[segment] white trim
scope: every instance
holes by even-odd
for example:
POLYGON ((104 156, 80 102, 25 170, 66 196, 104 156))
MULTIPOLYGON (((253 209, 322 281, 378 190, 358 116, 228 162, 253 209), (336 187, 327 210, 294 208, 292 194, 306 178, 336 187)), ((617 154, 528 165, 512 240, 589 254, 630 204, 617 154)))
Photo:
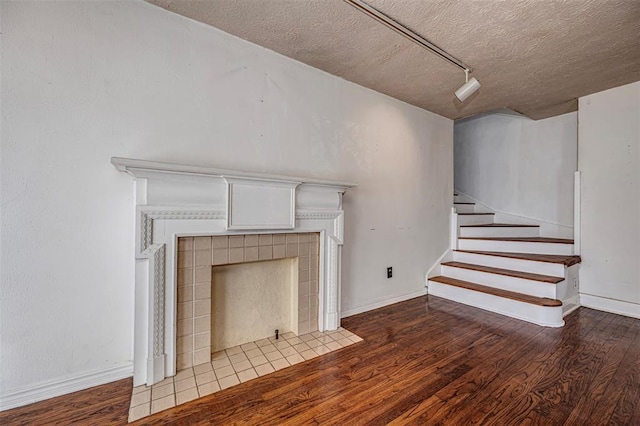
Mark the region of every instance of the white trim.
POLYGON ((612 299, 580 293, 580 304, 585 307, 621 315, 640 319, 640 304, 612 299))
POLYGON ((580 297, 579 295, 575 295, 562 301, 563 305, 563 317, 564 317, 575 311, 580 307, 581 307, 580 302, 580 297), (564 308, 565 307, 570 305, 574 305, 565 311, 564 308))
POLYGON ((128 362, 127 364, 107 369, 86 373, 71 377, 41 383, 37 385, 21 390, 13 392, 0 396, 0 411, 2 411, 59 396, 101 385, 133 376, 133 362, 128 362))
POLYGON ((574 255, 580 255, 581 251, 581 183, 581 172, 577 170, 574 174, 574 241, 574 255))
POLYGON ((355 308, 350 309, 342 312, 341 314, 341 318, 345 318, 351 316, 379 308, 411 299, 418 297, 423 296, 427 294, 426 287, 419 290, 399 296, 388 299, 388 298, 374 302, 355 308))

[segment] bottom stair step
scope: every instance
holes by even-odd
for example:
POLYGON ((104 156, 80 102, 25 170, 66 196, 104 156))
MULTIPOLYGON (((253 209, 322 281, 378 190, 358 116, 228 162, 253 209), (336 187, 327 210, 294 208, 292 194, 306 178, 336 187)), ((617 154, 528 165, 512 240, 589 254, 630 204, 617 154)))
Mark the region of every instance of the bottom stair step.
POLYGON ((512 317, 534 323, 542 326, 555 327, 560 327, 564 325, 562 306, 562 302, 559 300, 528 295, 486 286, 479 284, 443 276, 438 276, 429 279, 429 294, 512 317))

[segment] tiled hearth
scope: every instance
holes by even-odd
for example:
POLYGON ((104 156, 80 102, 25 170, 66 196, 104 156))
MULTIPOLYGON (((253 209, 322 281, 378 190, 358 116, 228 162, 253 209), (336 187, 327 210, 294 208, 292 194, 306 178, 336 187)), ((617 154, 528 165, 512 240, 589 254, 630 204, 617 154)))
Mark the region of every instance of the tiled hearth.
POLYGON ((338 330, 324 333, 316 331, 296 337, 293 333, 284 333, 278 340, 272 337, 234 347, 212 354, 212 361, 178 371, 176 375, 150 387, 144 385, 133 388, 129 414, 130 422, 239 384, 350 345, 362 341, 360 337, 340 327, 338 330))
POLYGON ((297 258, 298 264, 297 300, 298 312, 298 334, 305 334, 318 330, 318 311, 319 233, 284 233, 282 234, 261 234, 220 236, 182 237, 178 239, 178 259, 177 282, 178 290, 177 319, 177 353, 176 368, 180 370, 211 361, 211 311, 212 307, 211 298, 212 267, 224 265, 289 258, 297 258))

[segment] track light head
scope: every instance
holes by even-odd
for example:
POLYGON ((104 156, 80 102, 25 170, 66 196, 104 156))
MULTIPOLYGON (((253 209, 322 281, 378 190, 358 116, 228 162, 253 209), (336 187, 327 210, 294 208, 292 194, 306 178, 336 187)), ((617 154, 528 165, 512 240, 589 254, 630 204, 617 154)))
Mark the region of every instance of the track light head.
POLYGON ((466 82, 455 92, 455 96, 457 97, 460 102, 463 102, 480 88, 481 86, 476 77, 469 79, 469 69, 465 70, 466 82))

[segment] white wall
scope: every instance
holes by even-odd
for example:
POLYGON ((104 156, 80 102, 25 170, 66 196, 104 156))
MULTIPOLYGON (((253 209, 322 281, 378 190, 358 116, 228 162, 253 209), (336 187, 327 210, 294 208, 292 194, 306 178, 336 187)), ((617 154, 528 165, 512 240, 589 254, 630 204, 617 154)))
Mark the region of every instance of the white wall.
POLYGON ((346 230, 342 269, 342 310, 352 313, 424 292, 424 273, 448 247, 448 217, 453 195, 452 121, 339 79, 213 29, 142 2, 1 2, 2 43, 1 191, 0 392, 5 408, 21 389, 28 394, 38 385, 44 385, 42 397, 51 395, 51 385, 69 378, 67 389, 96 383, 96 374, 114 369, 102 381, 129 374, 132 357, 134 258, 134 221, 131 177, 119 172, 108 161, 115 156, 350 181, 360 185, 345 196, 346 230), (386 280, 386 266, 394 266, 394 278, 386 280), (87 380, 77 385, 83 373, 87 380))
POLYGON ((579 169, 581 173, 581 248, 582 261, 580 282, 581 300, 583 305, 640 317, 640 81, 584 97, 579 99, 579 169))
POLYGON ((572 237, 573 227, 574 173, 577 168, 577 113, 571 113, 538 121, 513 115, 491 114, 456 122, 454 133, 454 169, 456 189, 470 196, 496 211, 534 220, 542 225, 541 231, 561 236, 572 237))

